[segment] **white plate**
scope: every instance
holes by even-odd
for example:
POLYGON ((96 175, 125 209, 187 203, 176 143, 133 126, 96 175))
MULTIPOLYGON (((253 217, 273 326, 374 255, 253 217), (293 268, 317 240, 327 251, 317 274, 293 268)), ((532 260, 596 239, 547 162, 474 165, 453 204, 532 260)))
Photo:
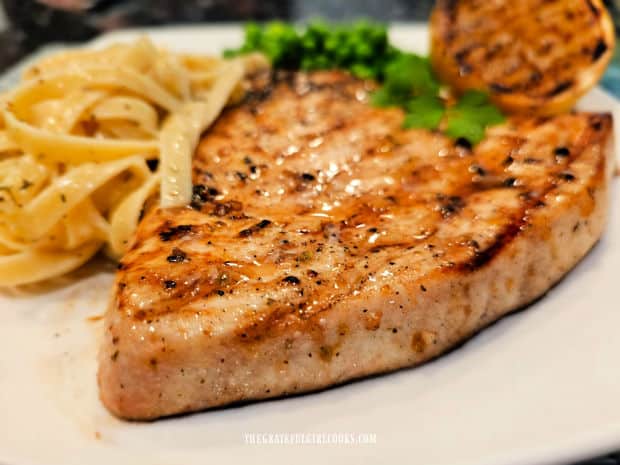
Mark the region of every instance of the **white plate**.
MULTIPOLYGON (((88 319, 103 314, 112 278, 111 266, 91 265, 72 278, 44 287, 0 296, 0 462, 7 465, 104 464, 173 464, 240 463, 303 464, 336 463, 347 464, 413 462, 426 465, 482 465, 564 463, 620 447, 620 336, 619 286, 620 254, 620 214, 615 211, 602 241, 573 272, 544 298, 525 311, 506 318, 455 351, 427 365, 361 381, 314 394, 247 405, 147 423, 126 423, 111 417, 97 400, 95 356, 102 322, 88 319), (374 445, 245 445, 243 433, 343 433, 375 435, 374 445)), ((237 28, 190 27, 146 31, 153 39, 175 49, 209 53, 240 44, 241 34, 237 28)), ((401 46, 424 52, 427 44, 426 31, 422 26, 400 25, 393 29, 393 40, 401 46)), ((601 91, 594 91, 583 101, 582 108, 615 111, 616 101, 601 91)), ((94 44, 134 38, 138 30, 107 35, 94 44)), ((614 207, 620 203, 620 192, 616 187, 614 207)))

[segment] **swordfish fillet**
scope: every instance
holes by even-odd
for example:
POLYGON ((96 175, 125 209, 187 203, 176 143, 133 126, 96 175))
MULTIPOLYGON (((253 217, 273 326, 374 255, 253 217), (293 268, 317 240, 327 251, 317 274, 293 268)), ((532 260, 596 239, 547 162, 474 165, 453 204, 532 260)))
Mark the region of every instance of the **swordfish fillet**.
POLYGON ((544 119, 516 119, 488 131, 486 139, 474 148, 434 132, 401 129, 402 111, 368 106, 369 85, 341 72, 329 72, 286 74, 264 79, 239 106, 227 110, 201 141, 193 162, 194 196, 192 207, 150 211, 140 224, 133 246, 120 263, 113 298, 105 319, 105 337, 100 354, 99 382, 102 401, 113 414, 130 419, 149 419, 228 404, 320 389, 355 378, 419 364, 441 354, 507 313, 540 297, 579 261, 598 240, 604 228, 612 163, 608 146, 612 121, 608 114, 573 113, 544 119))

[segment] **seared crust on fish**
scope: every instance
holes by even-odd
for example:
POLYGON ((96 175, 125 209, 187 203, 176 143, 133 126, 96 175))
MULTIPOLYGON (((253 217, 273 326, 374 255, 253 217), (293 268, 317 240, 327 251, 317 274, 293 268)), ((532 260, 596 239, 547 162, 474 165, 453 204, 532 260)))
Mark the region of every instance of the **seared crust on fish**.
POLYGON ((109 410, 120 417, 143 420, 245 401, 315 390, 363 376, 420 364, 441 354, 499 318, 543 295, 588 252, 602 234, 608 205, 608 187, 612 164, 608 151, 612 122, 609 114, 566 114, 550 118, 511 119, 504 125, 492 128, 475 148, 428 130, 401 130, 403 114, 399 109, 378 109, 367 104, 369 85, 339 71, 279 75, 251 93, 240 106, 227 110, 201 142, 194 161, 194 199, 192 207, 150 211, 142 221, 133 245, 119 266, 113 298, 105 319, 105 338, 100 354, 99 381, 101 398, 109 410))

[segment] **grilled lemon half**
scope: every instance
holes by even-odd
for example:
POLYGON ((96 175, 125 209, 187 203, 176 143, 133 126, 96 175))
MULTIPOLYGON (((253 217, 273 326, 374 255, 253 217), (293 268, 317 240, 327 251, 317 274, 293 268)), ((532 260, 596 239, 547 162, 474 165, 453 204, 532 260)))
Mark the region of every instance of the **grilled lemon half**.
POLYGON ((458 93, 470 89, 487 90, 495 104, 510 113, 549 115, 561 113, 571 109, 577 99, 594 86, 603 74, 613 54, 615 40, 613 23, 601 0, 438 0, 431 17, 431 58, 434 69, 441 79, 450 84, 458 93))

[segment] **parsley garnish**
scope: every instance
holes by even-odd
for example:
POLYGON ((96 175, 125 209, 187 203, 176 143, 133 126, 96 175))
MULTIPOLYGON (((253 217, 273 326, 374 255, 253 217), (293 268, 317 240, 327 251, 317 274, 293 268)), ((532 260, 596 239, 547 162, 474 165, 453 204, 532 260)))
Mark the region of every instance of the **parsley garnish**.
POLYGON ((447 135, 456 139, 463 138, 474 144, 483 139, 486 127, 503 122, 505 118, 501 113, 490 101, 488 95, 483 92, 474 90, 470 90, 464 94, 456 104, 447 110, 447 121, 445 131, 447 135))
POLYGON ((439 125, 446 111, 443 101, 437 96, 432 94, 423 94, 411 99, 406 105, 406 115, 403 122, 403 128, 415 128, 436 129, 439 125))
POLYGON ((381 74, 386 64, 398 50, 388 45, 387 29, 385 25, 364 20, 359 20, 350 24, 332 24, 319 20, 310 23, 304 28, 299 28, 292 24, 274 20, 263 25, 252 23, 245 24, 245 40, 240 48, 225 51, 224 56, 229 57, 256 51, 262 52, 269 58, 274 68, 311 70, 339 68, 348 70, 354 75, 363 79, 381 79, 381 74))
POLYGON ((444 129, 445 134, 455 139, 462 138, 473 144, 480 142, 484 137, 486 127, 504 121, 503 115, 490 101, 486 93, 475 90, 465 92, 454 105, 448 107, 440 95, 441 85, 434 75, 430 64, 426 58, 411 54, 402 54, 385 68, 383 86, 373 93, 371 101, 374 105, 382 107, 397 106, 403 108, 406 113, 403 123, 404 128, 444 129))

